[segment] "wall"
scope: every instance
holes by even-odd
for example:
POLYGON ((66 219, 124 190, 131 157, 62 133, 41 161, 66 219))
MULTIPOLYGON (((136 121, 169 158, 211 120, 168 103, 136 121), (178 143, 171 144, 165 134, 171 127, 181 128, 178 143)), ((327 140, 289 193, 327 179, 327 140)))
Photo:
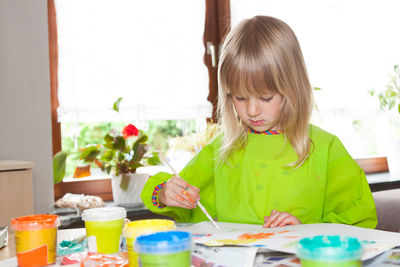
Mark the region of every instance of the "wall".
POLYGON ((35 214, 46 212, 53 201, 52 162, 50 97, 48 38, 47 9, 47 0, 0 0, 0 159, 7 159, 31 161, 35 164, 33 171, 34 201, 35 214))

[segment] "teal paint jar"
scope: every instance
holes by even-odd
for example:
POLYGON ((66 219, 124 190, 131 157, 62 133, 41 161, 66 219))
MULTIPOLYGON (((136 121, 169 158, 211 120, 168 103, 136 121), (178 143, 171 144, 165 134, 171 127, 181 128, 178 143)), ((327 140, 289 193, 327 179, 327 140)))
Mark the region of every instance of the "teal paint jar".
POLYGON ((191 248, 192 242, 190 233, 181 231, 167 231, 165 232, 159 232, 147 235, 143 235, 136 238, 134 246, 139 255, 139 262, 141 267, 190 267, 191 261, 191 248))
POLYGON ((308 238, 304 238, 300 240, 297 246, 297 255, 300 259, 302 267, 315 267, 319 266, 334 267, 359 267, 362 265, 361 260, 363 249, 361 242, 356 238, 351 237, 334 235, 335 236, 323 235, 308 238))

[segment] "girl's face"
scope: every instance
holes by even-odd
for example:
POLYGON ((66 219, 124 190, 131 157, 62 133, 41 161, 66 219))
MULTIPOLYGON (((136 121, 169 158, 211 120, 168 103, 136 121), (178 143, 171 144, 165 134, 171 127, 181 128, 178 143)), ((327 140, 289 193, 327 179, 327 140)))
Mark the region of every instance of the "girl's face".
POLYGON ((262 132, 269 130, 283 130, 281 129, 276 129, 277 126, 276 123, 279 119, 283 100, 282 95, 277 93, 259 97, 253 96, 249 97, 245 97, 238 95, 232 95, 233 103, 236 111, 238 115, 245 124, 249 127, 256 131, 262 132))

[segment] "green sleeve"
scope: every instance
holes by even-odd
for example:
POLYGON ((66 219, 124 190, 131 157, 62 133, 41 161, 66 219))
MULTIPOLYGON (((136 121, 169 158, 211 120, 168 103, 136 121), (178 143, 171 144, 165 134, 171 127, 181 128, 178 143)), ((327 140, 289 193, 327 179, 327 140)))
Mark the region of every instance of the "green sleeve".
MULTIPOLYGON (((215 190, 213 176, 214 178, 214 153, 215 141, 202 149, 186 166, 186 167, 178 174, 190 184, 199 188, 200 190, 200 201, 213 218, 216 214, 215 209, 215 190)), ((157 185, 161 184, 173 176, 173 175, 163 172, 165 173, 159 173, 149 178, 142 191, 141 197, 145 205, 151 212, 167 216, 174 218, 178 222, 198 222, 207 220, 207 218, 200 209, 199 207, 191 210, 177 207, 169 207, 159 208, 152 203, 152 196, 153 192, 157 185)))
POLYGON ((358 226, 368 228, 375 228, 377 224, 377 218, 375 204, 364 172, 348 153, 339 139, 336 136, 332 141, 328 154, 328 165, 326 186, 325 203, 323 213, 322 221, 328 223, 340 223, 358 226))

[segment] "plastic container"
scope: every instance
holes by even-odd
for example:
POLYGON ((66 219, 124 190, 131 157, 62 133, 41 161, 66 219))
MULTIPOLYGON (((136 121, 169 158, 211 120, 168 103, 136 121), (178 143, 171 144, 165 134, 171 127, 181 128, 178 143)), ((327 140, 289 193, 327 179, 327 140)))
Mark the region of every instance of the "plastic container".
POLYGON ((124 220, 126 216, 126 212, 125 208, 119 207, 107 207, 103 208, 96 208, 83 210, 82 219, 85 223, 88 248, 88 252, 108 254, 119 252, 120 245, 122 238, 122 229, 124 224, 124 220))
POLYGON ((302 267, 314 267, 318 266, 337 267, 356 267, 361 266, 361 258, 363 251, 362 243, 356 238, 343 236, 332 235, 334 236, 325 235, 317 236, 308 238, 304 238, 300 240, 297 246, 297 256, 300 258, 302 267))
POLYGON ((60 224, 60 221, 57 215, 50 215, 44 214, 42 215, 32 215, 19 217, 11 219, 11 227, 15 232, 15 241, 18 266, 26 267, 47 265, 55 263, 56 259, 57 228, 60 224))
POLYGON ((142 267, 190 267, 191 261, 191 246, 192 242, 190 233, 181 231, 170 231, 166 232, 161 232, 140 236, 135 240, 135 250, 138 252, 140 265, 142 267))
POLYGON ((117 254, 110 255, 98 254, 90 254, 81 262, 80 266, 83 267, 127 267, 128 265, 128 259, 123 253, 119 253, 117 254))
POLYGON ((124 226, 123 234, 126 239, 127 246, 129 257, 129 266, 134 267, 139 266, 139 261, 137 252, 135 251, 134 244, 136 238, 141 235, 148 234, 156 232, 164 231, 173 230, 175 229, 175 225, 174 221, 170 220, 160 219, 150 219, 146 220, 139 220, 128 223, 124 226))

